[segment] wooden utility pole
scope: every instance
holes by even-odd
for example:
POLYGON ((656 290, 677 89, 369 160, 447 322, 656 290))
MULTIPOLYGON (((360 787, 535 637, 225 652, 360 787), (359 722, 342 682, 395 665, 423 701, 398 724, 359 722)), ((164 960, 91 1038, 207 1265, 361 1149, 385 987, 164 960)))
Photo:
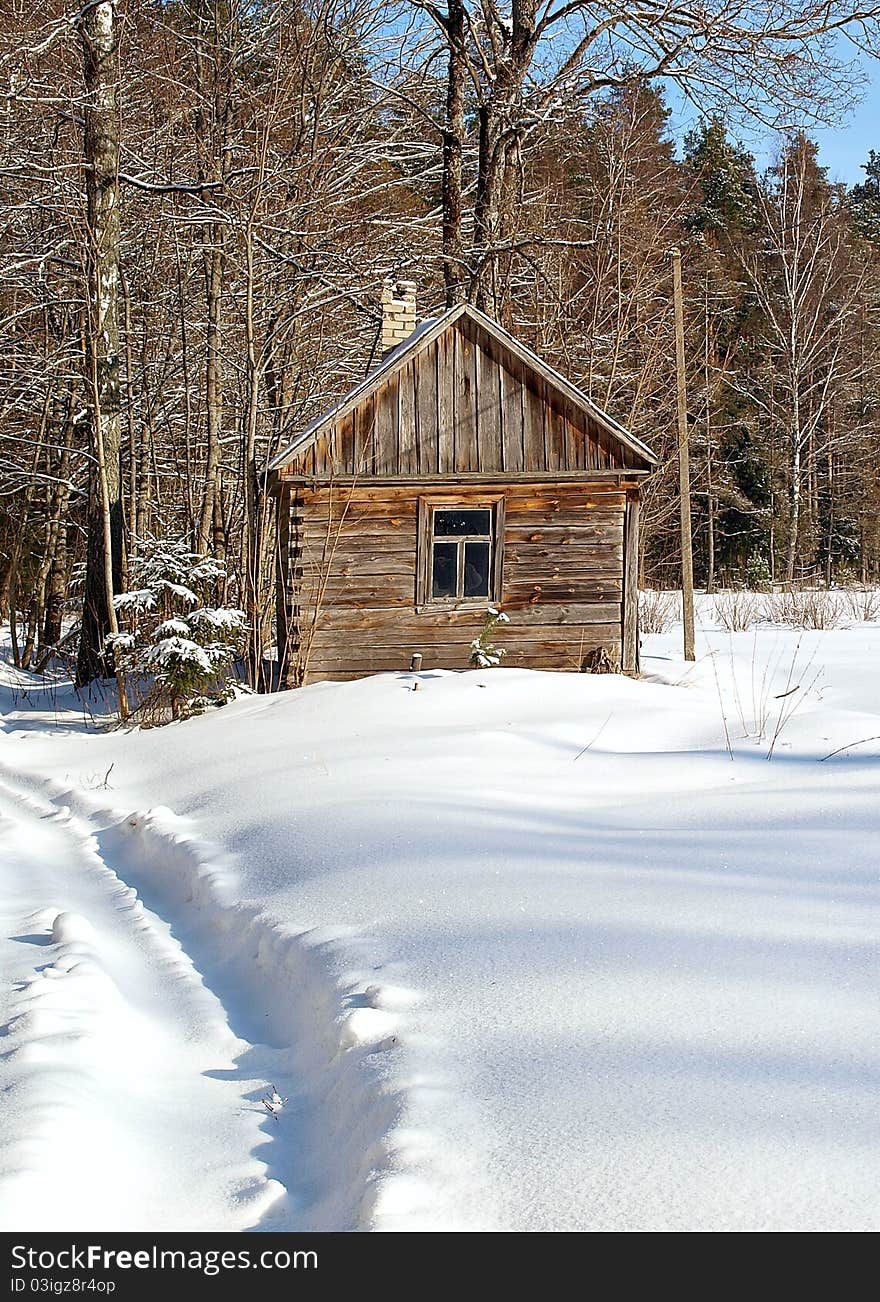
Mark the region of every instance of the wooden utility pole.
POLYGON ((694 602, 688 435, 685 364, 683 299, 680 249, 676 247, 672 251, 676 350, 676 374, 680 496, 682 593, 684 659, 695 661, 694 602))

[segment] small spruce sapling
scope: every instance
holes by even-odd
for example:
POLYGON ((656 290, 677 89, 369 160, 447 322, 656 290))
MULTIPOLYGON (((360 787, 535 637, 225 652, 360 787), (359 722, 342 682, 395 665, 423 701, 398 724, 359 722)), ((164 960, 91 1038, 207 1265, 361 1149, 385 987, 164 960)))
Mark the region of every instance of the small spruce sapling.
POLYGON ((506 652, 503 648, 496 647, 492 640, 492 636, 498 624, 509 623, 509 616, 489 606, 484 619, 479 635, 471 642, 470 666, 476 668, 497 667, 506 652))
POLYGON ((132 589, 115 597, 116 608, 128 628, 111 639, 125 672, 146 677, 156 683, 156 703, 169 708, 175 720, 198 712, 210 704, 222 704, 233 696, 231 666, 241 647, 246 626, 244 612, 230 607, 214 607, 208 603, 208 596, 225 576, 224 567, 211 558, 191 553, 183 542, 170 540, 146 540, 142 554, 131 560, 132 589))

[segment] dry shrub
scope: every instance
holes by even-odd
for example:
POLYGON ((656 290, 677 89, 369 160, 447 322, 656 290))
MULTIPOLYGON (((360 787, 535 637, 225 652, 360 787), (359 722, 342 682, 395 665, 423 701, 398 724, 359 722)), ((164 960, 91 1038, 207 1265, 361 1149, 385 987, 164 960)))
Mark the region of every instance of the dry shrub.
POLYGON ((854 620, 860 622, 875 622, 880 620, 880 589, 868 587, 854 587, 848 589, 842 594, 849 616, 854 620))
POLYGON ((763 616, 767 621, 807 630, 827 630, 839 626, 846 614, 845 604, 841 593, 812 589, 799 591, 791 589, 769 595, 763 601, 763 616))
POLYGON ((679 603, 674 593, 651 590, 642 590, 639 595, 639 631, 644 634, 665 633, 671 629, 677 620, 679 612, 679 603))
POLYGON ((715 616, 719 626, 730 632, 746 631, 762 618, 762 603, 757 594, 748 591, 726 590, 716 594, 714 605, 715 616))

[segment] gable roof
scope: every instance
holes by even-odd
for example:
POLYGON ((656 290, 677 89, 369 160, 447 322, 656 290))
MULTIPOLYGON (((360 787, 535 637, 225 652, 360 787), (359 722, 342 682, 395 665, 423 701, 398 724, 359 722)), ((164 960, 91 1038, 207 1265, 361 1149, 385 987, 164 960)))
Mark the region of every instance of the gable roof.
POLYGON ((408 339, 391 352, 365 379, 355 386, 333 406, 317 418, 268 464, 270 470, 278 469, 306 450, 327 430, 354 410, 461 318, 467 318, 487 333, 502 347, 514 355, 525 367, 539 375, 546 385, 593 420, 612 437, 644 461, 649 469, 658 463, 655 454, 641 441, 590 400, 584 393, 530 349, 518 341, 494 320, 470 304, 460 304, 445 311, 441 316, 423 321, 408 339))

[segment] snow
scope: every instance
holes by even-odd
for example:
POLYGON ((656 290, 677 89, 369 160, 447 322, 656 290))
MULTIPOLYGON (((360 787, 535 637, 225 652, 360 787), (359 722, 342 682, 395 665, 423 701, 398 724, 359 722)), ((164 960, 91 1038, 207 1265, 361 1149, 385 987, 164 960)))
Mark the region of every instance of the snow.
POLYGON ((0 739, 4 936, 2 963, 11 983, 0 1197, 4 1227, 385 1230, 864 1231, 880 1227, 876 1195, 877 966, 880 707, 877 622, 810 632, 766 624, 731 635, 702 600, 695 665, 680 659, 680 629, 643 639, 643 680, 505 669, 389 675, 270 696, 249 696, 200 718, 148 731, 100 731, 68 692, 6 671, 0 739))
POLYGON ((64 807, 56 811, 43 800, 0 786, 3 892, 5 1007, 4 1107, 0 1118, 3 1158, 0 1174, 0 1202, 4 1230, 173 1229, 184 1223, 194 1229, 241 1229, 270 1212, 285 1190, 267 1177, 267 1165, 258 1158, 262 1120, 256 1108, 240 1108, 236 1064, 247 1047, 167 930, 103 862, 87 829, 64 807), (168 1175, 181 1170, 198 1172, 204 1184, 223 1193, 192 1203, 193 1187, 168 1175))
MULTIPOLYGON (((146 669, 167 670, 174 671, 178 665, 191 664, 207 675, 212 669, 212 659, 208 649, 201 646, 189 639, 177 636, 164 637, 155 645, 148 648, 144 654, 143 661, 146 669)), ((156 631, 161 634, 161 629, 156 631)))

